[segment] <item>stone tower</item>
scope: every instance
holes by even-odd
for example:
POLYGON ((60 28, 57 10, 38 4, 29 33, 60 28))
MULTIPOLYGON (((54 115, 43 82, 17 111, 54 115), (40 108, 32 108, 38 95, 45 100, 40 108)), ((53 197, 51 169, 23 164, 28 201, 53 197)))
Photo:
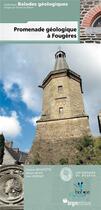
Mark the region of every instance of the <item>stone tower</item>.
POLYGON ((42 164, 55 163, 59 163, 59 161, 67 156, 70 157, 69 163, 73 163, 74 156, 73 156, 76 151, 74 147, 74 143, 77 143, 78 139, 90 134, 89 124, 88 120, 88 116, 85 114, 82 93, 83 93, 82 86, 82 81, 79 75, 72 71, 70 69, 66 61, 66 54, 62 51, 58 51, 55 55, 55 64, 54 68, 46 77, 40 86, 43 90, 43 97, 42 114, 40 120, 37 121, 36 137, 35 141, 32 146, 30 153, 32 159, 38 159, 42 164))

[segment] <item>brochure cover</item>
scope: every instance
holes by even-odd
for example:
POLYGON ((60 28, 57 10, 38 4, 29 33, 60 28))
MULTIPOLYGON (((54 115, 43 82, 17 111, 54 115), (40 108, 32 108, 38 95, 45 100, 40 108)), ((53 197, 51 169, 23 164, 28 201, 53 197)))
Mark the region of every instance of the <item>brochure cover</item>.
POLYGON ((21 0, 1 0, 0 3, 0 210, 31 210, 47 209, 52 210, 63 209, 78 209, 97 210, 101 209, 100 193, 101 183, 100 179, 101 171, 101 58, 101 0, 67 0, 63 1, 21 0))

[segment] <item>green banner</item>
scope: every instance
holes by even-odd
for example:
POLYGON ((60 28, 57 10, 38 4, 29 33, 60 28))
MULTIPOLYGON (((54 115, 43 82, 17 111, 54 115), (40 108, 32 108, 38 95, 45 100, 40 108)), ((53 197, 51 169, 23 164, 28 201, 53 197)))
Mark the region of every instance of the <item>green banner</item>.
POLYGON ((42 0, 1 0, 0 3, 0 23, 24 23, 28 21, 79 21, 80 17, 80 0, 61 0, 63 1, 57 0, 48 0, 50 1, 42 0))
POLYGON ((101 208, 101 197, 100 193, 101 185, 101 168, 98 166, 25 166, 25 180, 24 184, 25 196, 25 210, 30 210, 28 209, 35 210, 68 210, 66 209, 71 210, 72 208, 75 210, 100 210, 101 208))

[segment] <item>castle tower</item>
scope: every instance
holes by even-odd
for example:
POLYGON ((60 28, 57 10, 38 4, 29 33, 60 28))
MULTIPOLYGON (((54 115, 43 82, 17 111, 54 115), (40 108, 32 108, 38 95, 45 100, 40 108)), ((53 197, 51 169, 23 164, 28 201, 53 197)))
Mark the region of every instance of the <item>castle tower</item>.
POLYGON ((66 54, 62 51, 58 51, 55 55, 55 63, 54 70, 50 72, 44 80, 41 87, 43 88, 43 102, 42 115, 41 120, 58 120, 76 117, 83 116, 85 115, 84 110, 84 108, 82 96, 83 91, 82 90, 82 82, 80 76, 74 72, 70 70, 68 65, 66 61, 66 54))
MULTIPOLYGON (((65 155, 70 155, 70 153, 74 152, 73 146, 74 138, 76 143, 76 139, 81 138, 85 136, 90 134, 89 124, 88 120, 88 116, 85 114, 82 93, 83 93, 82 86, 82 81, 80 75, 76 74, 75 72, 71 71, 66 61, 66 54, 60 50, 55 55, 55 64, 54 68, 46 77, 40 86, 43 90, 43 97, 42 114, 40 120, 37 121, 36 138, 31 150, 31 155, 38 158, 42 164, 54 163, 58 163, 60 158, 65 158, 65 155)), ((71 162, 73 161, 68 161, 71 162)))

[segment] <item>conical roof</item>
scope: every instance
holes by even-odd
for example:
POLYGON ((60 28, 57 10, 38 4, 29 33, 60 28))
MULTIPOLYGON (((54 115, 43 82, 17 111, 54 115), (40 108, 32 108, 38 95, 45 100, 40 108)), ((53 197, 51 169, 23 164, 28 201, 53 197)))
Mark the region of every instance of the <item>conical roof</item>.
POLYGON ((43 84, 38 87, 43 88, 50 82, 51 79, 58 77, 64 76, 68 76, 68 77, 73 79, 74 80, 75 80, 80 83, 81 88, 81 92, 83 93, 82 86, 82 81, 80 75, 79 75, 76 73, 70 70, 70 69, 66 61, 66 56, 65 52, 64 52, 60 50, 56 52, 55 56, 56 62, 55 60, 55 65, 53 71, 50 72, 43 81, 42 83, 43 84))
POLYGON ((66 56, 65 52, 64 52, 60 50, 56 52, 55 57, 56 61, 55 62, 54 70, 60 70, 65 69, 69 69, 69 67, 66 61, 66 56))

